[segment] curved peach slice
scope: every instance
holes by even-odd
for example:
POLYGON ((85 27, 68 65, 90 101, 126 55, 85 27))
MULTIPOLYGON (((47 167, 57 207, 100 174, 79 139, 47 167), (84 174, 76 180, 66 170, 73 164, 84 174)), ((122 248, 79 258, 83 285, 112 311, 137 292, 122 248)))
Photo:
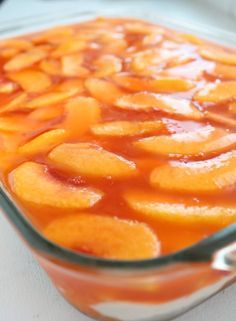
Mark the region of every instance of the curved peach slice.
POLYGON ((205 156, 211 153, 216 152, 218 153, 233 147, 236 146, 236 133, 230 133, 222 129, 218 129, 213 127, 209 125, 210 126, 201 127, 194 131, 188 132, 178 133, 170 135, 164 135, 145 138, 138 141, 134 142, 134 146, 146 151, 157 154, 163 155, 186 156, 205 156))
POLYGON ((219 77, 230 80, 236 80, 236 66, 229 65, 217 63, 215 67, 212 72, 212 74, 218 77, 219 77))
POLYGON ((156 168, 151 174, 150 179, 151 184, 155 187, 159 187, 167 190, 176 191, 182 191, 194 193, 195 192, 219 192, 225 189, 234 187, 236 183, 236 151, 232 151, 208 160, 191 162, 171 161, 166 164, 156 168))
POLYGON ((231 103, 229 107, 229 111, 235 113, 236 113, 236 101, 232 103, 231 103))
POLYGON ((50 77, 48 77, 45 73, 35 70, 26 70, 22 71, 14 72, 7 74, 8 78, 14 81, 20 85, 25 91, 30 92, 41 92, 47 89, 51 86, 52 83, 50 77))
POLYGON ((32 162, 25 162, 16 168, 10 175, 10 181, 13 192, 22 200, 36 204, 56 207, 61 208, 72 208, 77 209, 90 208, 102 199, 103 193, 97 190, 91 188, 71 186, 61 182, 49 174, 46 166, 32 162))
POLYGON ((28 40, 17 38, 13 38, 11 39, 1 40, 0 43, 0 49, 4 48, 11 49, 16 49, 21 51, 23 50, 27 50, 31 48, 32 47, 32 43, 28 40))
POLYGON ((85 82, 85 86, 86 88, 90 93, 93 97, 102 102, 108 104, 114 104, 116 100, 124 94, 119 88, 110 82, 108 81, 96 78, 88 78, 85 82))
POLYGON ((94 61, 94 65, 96 69, 95 73, 94 71, 94 76, 97 77, 106 77, 118 72, 120 72, 122 68, 122 64, 120 59, 117 57, 113 55, 102 55, 104 56, 100 56, 97 60, 94 61))
POLYGON ((232 52, 224 50, 223 48, 209 47, 204 47, 200 49, 200 55, 204 58, 215 61, 220 62, 226 64, 232 65, 236 65, 236 54, 232 52))
POLYGON ((48 54, 47 51, 39 48, 33 48, 26 52, 20 53, 15 56, 7 62, 4 66, 4 70, 9 71, 16 71, 21 70, 25 68, 31 67, 31 66, 45 58, 48 54))
POLYGON ((40 64, 40 69, 44 72, 50 75, 55 76, 61 75, 61 64, 59 60, 53 59, 47 59, 49 58, 42 60, 40 64))
POLYGON ((124 73, 125 74, 118 74, 113 76, 113 80, 120 86, 124 88, 135 92, 140 91, 149 91, 155 93, 167 93, 183 91, 187 91, 193 88, 194 84, 188 80, 177 78, 160 77, 155 79, 154 78, 140 77, 136 77, 128 75, 124 73))
POLYGON ((82 66, 83 60, 83 56, 79 54, 70 54, 72 55, 67 55, 61 58, 62 72, 62 73, 64 76, 73 77, 85 77, 89 75, 89 70, 86 68, 82 66))
POLYGON ((28 155, 38 154, 45 153, 51 150, 55 147, 60 144, 65 140, 66 136, 66 131, 62 129, 55 129, 46 132, 40 135, 26 143, 18 148, 18 152, 28 155))
POLYGON ((54 57, 56 58, 82 51, 82 50, 86 49, 87 45, 85 41, 84 41, 80 39, 72 38, 63 42, 51 53, 52 57, 54 57))
POLYGON ((66 80, 65 80, 61 83, 58 85, 58 89, 63 92, 72 92, 76 94, 79 94, 83 92, 85 88, 84 89, 84 85, 83 80, 79 79, 68 79, 66 80))
POLYGON ((149 227, 142 223, 100 215, 85 213, 54 220, 44 229, 45 236, 52 241, 60 245, 80 252, 105 258, 127 260, 144 259, 156 257, 160 254, 160 246, 156 236, 149 227))
POLYGON ((70 138, 74 138, 78 137, 83 134, 90 129, 90 126, 98 122, 100 119, 101 112, 100 105, 96 99, 89 97, 76 97, 68 102, 66 105, 66 118, 64 124, 66 131, 70 138))
POLYGON ((164 128, 164 124, 160 121, 132 121, 134 122, 128 121, 114 121, 112 122, 100 123, 92 126, 91 129, 92 133, 98 136, 111 136, 116 137, 133 136, 138 135, 147 134, 160 131, 164 128))
POLYGON ((7 117, 0 117, 0 132, 16 132, 23 129, 25 125, 25 121, 23 124, 22 120, 19 120, 19 118, 7 117))
POLYGON ((29 118, 41 121, 45 121, 52 120, 62 115, 63 115, 64 109, 60 107, 56 106, 55 108, 50 106, 48 107, 44 107, 36 109, 35 109, 29 114, 29 118))
POLYGON ((236 81, 226 81, 224 82, 219 82, 212 84, 212 83, 207 85, 202 89, 194 95, 194 99, 198 101, 203 103, 205 102, 209 102, 216 103, 236 97, 236 81))
POLYGON ((0 83, 0 94, 8 94, 12 93, 17 89, 18 85, 12 82, 8 81, 0 83))
POLYGON ((9 103, 4 105, 4 106, 0 108, 0 113, 9 112, 15 110, 24 106, 26 106, 25 105, 27 98, 27 94, 25 93, 20 93, 12 99, 9 103))
POLYGON ((123 96, 117 99, 115 104, 118 108, 130 110, 137 110, 144 111, 155 110, 159 110, 171 114, 184 115, 182 116, 188 117, 192 119, 201 119, 203 116, 201 112, 189 101, 185 99, 179 99, 168 96, 158 94, 143 92, 132 94, 123 96))
POLYGON ((86 143, 82 143, 68 144, 70 143, 60 145, 50 152, 49 159, 56 165, 68 171, 70 171, 76 174, 81 174, 89 176, 98 177, 112 177, 117 179, 122 178, 129 177, 135 175, 137 172, 135 163, 124 158, 114 153, 108 151, 104 149, 99 146, 86 143))
POLYGON ((211 226, 223 227, 235 222, 236 222, 236 208, 232 206, 220 205, 213 204, 209 205, 202 202, 192 202, 176 197, 163 195, 155 193, 151 194, 138 191, 125 193, 124 197, 128 205, 135 211, 139 212, 145 216, 150 217, 159 221, 163 221, 181 225, 204 226, 202 227, 211 226))
POLYGON ((72 91, 68 91, 70 92, 53 92, 44 94, 30 100, 26 105, 28 108, 32 108, 32 109, 36 108, 49 106, 54 104, 58 104, 63 102, 67 99, 71 97, 76 93, 72 91))

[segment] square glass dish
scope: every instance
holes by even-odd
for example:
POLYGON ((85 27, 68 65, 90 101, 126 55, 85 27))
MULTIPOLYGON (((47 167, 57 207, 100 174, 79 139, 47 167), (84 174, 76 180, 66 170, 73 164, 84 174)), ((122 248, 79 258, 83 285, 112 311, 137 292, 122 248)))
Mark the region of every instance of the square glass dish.
MULTIPOLYGON (((155 320, 168 320, 188 310, 219 291, 234 281, 236 277, 236 223, 194 245, 178 252, 153 259, 136 261, 121 261, 104 259, 74 252, 64 248, 48 240, 33 226, 13 200, 3 185, 0 186, 0 205, 3 211, 29 246, 58 289, 66 299, 83 313, 98 320, 130 321, 155 320)), ((188 33, 196 34, 201 37, 236 48, 235 34, 200 26, 192 26, 186 23, 165 19, 155 15, 136 12, 128 13, 123 10, 113 13, 108 11, 98 12, 60 12, 48 13, 43 17, 31 17, 13 22, 9 21, 1 22, 0 31, 0 39, 41 31, 50 27, 89 20, 98 16, 142 18, 159 25, 188 33)))

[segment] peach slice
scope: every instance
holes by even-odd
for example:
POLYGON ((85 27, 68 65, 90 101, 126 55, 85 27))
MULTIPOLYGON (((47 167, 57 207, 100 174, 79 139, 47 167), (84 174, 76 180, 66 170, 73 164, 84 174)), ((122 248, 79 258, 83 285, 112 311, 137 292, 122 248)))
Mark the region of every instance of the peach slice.
POLYGON ((22 70, 22 69, 31 67, 31 66, 45 58, 48 54, 47 51, 39 48, 33 48, 26 52, 20 53, 15 56, 11 59, 4 65, 4 69, 7 71, 17 71, 22 70))
POLYGON ((215 67, 212 72, 212 74, 218 77, 230 80, 236 80, 236 66, 229 65, 217 63, 215 67))
POLYGON ((116 100, 120 97, 124 95, 124 92, 123 92, 115 85, 108 81, 96 78, 88 78, 85 82, 85 86, 86 88, 90 93, 93 97, 102 102, 108 104, 114 104, 116 100))
POLYGON ((200 49, 200 55, 204 58, 222 63, 232 65, 236 65, 236 54, 232 52, 224 50, 223 48, 209 47, 204 47, 200 49))
POLYGON ((70 143, 60 145, 51 151, 49 155, 49 159, 56 165, 65 170, 70 171, 76 174, 80 174, 93 177, 110 177, 120 179, 134 176, 137 172, 136 166, 134 162, 128 160, 114 153, 108 151, 100 147, 100 146, 87 143, 79 143, 69 144, 70 143))
POLYGON ((229 107, 229 111, 235 113, 236 113, 236 101, 232 103, 231 103, 229 107))
POLYGON ((0 83, 0 94, 8 94, 12 93, 17 89, 18 85, 12 82, 8 81, 0 83))
POLYGON ((94 65, 96 69, 95 73, 94 71, 94 76, 97 77, 106 77, 118 72, 120 72, 122 69, 122 65, 121 60, 117 57, 113 55, 102 55, 104 56, 100 56, 97 60, 94 61, 94 65))
POLYGON ((217 82, 212 84, 212 83, 207 85, 202 89, 194 95, 194 99, 202 103, 207 102, 218 103, 222 101, 232 99, 230 98, 236 97, 236 81, 227 81, 223 82, 217 82))
POLYGON ((62 73, 64 76, 73 77, 85 77, 89 75, 89 70, 86 68, 82 66, 83 60, 83 56, 79 54, 70 54, 72 55, 67 55, 62 57, 61 59, 62 65, 62 73))
POLYGON ((53 59, 47 59, 49 58, 42 60, 40 64, 40 69, 44 72, 49 75, 56 76, 61 75, 61 62, 59 60, 53 59))
POLYGON ((27 100, 27 94, 25 93, 20 93, 12 99, 9 103, 4 105, 4 106, 0 108, 0 113, 8 112, 12 111, 24 106, 27 100))
POLYGON ((47 89, 51 86, 52 83, 50 78, 44 73, 36 70, 25 70, 23 71, 14 72, 7 74, 8 78, 14 81, 20 85, 25 91, 30 92, 41 92, 47 89))
POLYGON ((54 107, 48 106, 49 107, 44 107, 33 110, 29 115, 29 118, 32 119, 42 121, 46 121, 54 119, 62 115, 63 115, 64 109, 61 107, 57 107, 59 106, 54 107))
POLYGON ((54 129, 41 134, 23 145, 18 148, 18 152, 22 154, 29 155, 37 154, 46 153, 53 149, 55 147, 65 141, 66 135, 66 131, 62 129, 54 129))
POLYGON ((21 120, 18 119, 20 118, 6 117, 0 117, 0 132, 16 132, 24 128, 25 124, 25 123, 23 124, 21 120))
POLYGON ((66 40, 74 35, 75 31, 72 27, 60 26, 61 27, 56 27, 45 31, 35 35, 32 40, 35 44, 38 44, 47 42, 53 44, 58 44, 65 41, 66 40))
POLYGON ((25 105, 29 108, 33 108, 31 109, 48 106, 61 103, 65 101, 67 99, 73 96, 76 93, 69 91, 71 92, 55 92, 47 93, 32 99, 25 105))
POLYGON ((164 155, 183 156, 205 156, 211 153, 218 153, 226 150, 235 146, 236 148, 236 133, 230 133, 224 130, 219 128, 215 128, 209 125, 210 126, 201 127, 194 131, 188 132, 178 133, 170 135, 165 135, 150 137, 138 140, 137 142, 134 142, 134 146, 146 151, 156 154, 164 155))
POLYGON ((236 119, 233 118, 227 115, 220 114, 217 112, 205 111, 204 116, 205 114, 205 118, 211 120, 220 124, 226 125, 227 127, 236 128, 236 119))
POLYGON ((25 162, 16 168, 10 175, 10 182, 13 192, 21 199, 28 202, 40 205, 50 206, 60 208, 64 208, 83 209, 92 207, 103 197, 103 193, 94 189, 86 187, 77 187, 63 183, 50 175, 46 166, 33 162, 25 162))
POLYGON ((70 138, 75 138, 80 136, 89 130, 91 125, 97 123, 100 119, 101 111, 99 102, 95 99, 90 97, 76 97, 68 102, 66 105, 66 109, 67 115, 64 124, 66 131, 70 138))
POLYGON ((153 32, 147 35, 143 38, 142 43, 145 46, 155 46, 160 43, 163 39, 163 35, 159 33, 155 32, 153 32))
POLYGON ((150 93, 144 92, 139 92, 139 93, 127 95, 121 97, 117 99, 115 105, 119 108, 129 110, 147 111, 152 110, 159 110, 169 114, 175 114, 180 115, 194 119, 201 119, 203 116, 201 112, 189 101, 185 99, 181 99, 163 95, 159 94, 150 93))
POLYGON ((160 221, 183 225, 190 225, 195 227, 200 226, 205 227, 207 226, 212 227, 223 227, 235 222, 236 222, 236 208, 232 206, 219 205, 213 204, 209 205, 202 202, 195 203, 184 200, 184 201, 179 197, 168 196, 155 193, 149 193, 147 194, 140 191, 134 191, 125 193, 124 197, 128 205, 135 211, 139 212, 144 215, 160 221))
POLYGON ((155 257, 160 254, 160 245, 155 235, 149 227, 145 224, 123 219, 101 215, 84 213, 54 220, 44 229, 45 236, 52 241, 64 247, 84 253, 110 259, 131 260, 146 259, 155 257))
POLYGON ((128 121, 114 121, 110 122, 100 123, 92 126, 91 129, 92 133, 98 136, 106 136, 121 137, 148 134, 162 130, 164 128, 164 124, 160 121, 132 121, 134 122, 128 121))
POLYGON ((51 54, 53 58, 56 58, 82 51, 82 50, 86 49, 87 45, 85 41, 78 39, 71 38, 66 41, 62 42, 51 54))
POLYGON ((131 76, 124 73, 113 75, 113 80, 120 86, 131 91, 137 92, 138 91, 149 91, 155 93, 169 93, 183 91, 187 91, 193 88, 194 86, 193 82, 184 79, 176 78, 161 77, 157 78, 137 77, 131 76))
POLYGON ((198 192, 219 192, 225 189, 235 187, 236 181, 236 151, 229 152, 208 160, 191 162, 175 161, 171 161, 164 165, 158 167, 153 170, 150 177, 150 181, 153 186, 173 191, 181 191, 193 193, 198 192))
POLYGON ((81 93, 85 90, 84 85, 84 84, 83 80, 79 79, 68 79, 66 80, 65 80, 61 83, 58 85, 58 89, 63 92, 72 92, 76 94, 80 94, 81 93))
POLYGON ((0 51, 2 48, 7 49, 16 49, 20 51, 22 51, 30 49, 32 47, 32 43, 28 40, 17 38, 11 38, 13 39, 8 39, 0 41, 0 51))

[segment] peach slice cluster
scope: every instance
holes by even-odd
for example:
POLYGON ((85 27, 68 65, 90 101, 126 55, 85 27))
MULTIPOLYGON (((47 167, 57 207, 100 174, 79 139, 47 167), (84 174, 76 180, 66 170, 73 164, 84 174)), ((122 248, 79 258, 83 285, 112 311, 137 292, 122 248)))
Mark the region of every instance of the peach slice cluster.
MULTIPOLYGON (((236 54, 235 50, 208 43, 195 36, 176 32, 147 22, 129 19, 101 18, 75 25, 60 27, 23 37, 0 41, 0 174, 9 190, 31 218, 36 218, 46 237, 64 247, 87 254, 105 258, 130 260, 152 258, 162 254, 164 231, 158 231, 158 227, 168 223, 177 236, 181 225, 192 230, 196 229, 204 237, 213 231, 236 221, 235 197, 236 179, 236 54)), ((180 249, 177 238, 171 250, 180 249)))

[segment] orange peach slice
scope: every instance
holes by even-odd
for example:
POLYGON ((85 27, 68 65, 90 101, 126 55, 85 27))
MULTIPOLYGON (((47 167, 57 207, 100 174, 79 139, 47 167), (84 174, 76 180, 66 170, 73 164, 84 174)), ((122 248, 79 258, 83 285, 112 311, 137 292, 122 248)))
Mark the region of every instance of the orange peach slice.
POLYGON ((39 48, 34 48, 26 52, 20 53, 11 59, 4 65, 4 69, 7 71, 17 71, 22 70, 22 69, 31 67, 31 66, 45 58, 48 54, 47 51, 39 48))
POLYGON ((108 104, 114 104, 116 100, 124 94, 117 86, 108 81, 96 78, 88 78, 85 82, 85 86, 86 88, 93 97, 102 102, 108 104))
POLYGON ((117 57, 113 55, 102 55, 104 56, 100 56, 97 60, 94 61, 94 65, 96 69, 95 73, 94 71, 94 76, 97 77, 106 77, 118 72, 120 72, 122 68, 122 64, 120 59, 117 57))
POLYGON ((58 104, 63 102, 67 99, 71 97, 76 93, 72 92, 51 92, 34 98, 28 102, 26 106, 33 109, 36 108, 43 107, 51 105, 58 104))
POLYGON ((65 80, 61 83, 58 85, 58 89, 63 92, 72 92, 76 94, 80 94, 81 93, 85 90, 83 80, 79 79, 68 79, 66 80, 65 80))
POLYGON ((82 213, 77 215, 76 215, 54 220, 44 229, 45 236, 52 241, 64 247, 84 253, 110 259, 131 260, 146 259, 155 257, 160 254, 160 246, 156 236, 149 227, 145 224, 118 218, 86 213, 82 213))
POLYGON ((6 117, 0 117, 0 132, 15 132, 20 130, 24 128, 25 124, 26 123, 22 124, 22 121, 18 119, 20 118, 6 117))
POLYGON ((17 38, 9 39, 0 41, 0 51, 3 48, 12 49, 16 49, 20 51, 25 50, 27 50, 31 48, 32 47, 32 43, 28 40, 17 38))
POLYGON ((86 68, 82 66, 83 60, 83 56, 78 54, 70 54, 72 55, 67 55, 61 58, 62 66, 62 73, 64 76, 73 77, 85 77, 89 75, 89 70, 86 68))
POLYGON ((164 124, 160 121, 132 121, 134 122, 128 121, 114 121, 110 122, 100 123, 92 126, 91 129, 92 133, 98 136, 106 136, 121 137, 148 134, 162 130, 164 128, 164 124))
POLYGON ((29 155, 46 153, 53 149, 55 147, 60 144, 65 140, 66 136, 66 131, 62 129, 55 129, 46 132, 36 137, 18 148, 18 152, 22 154, 29 155))
POLYGON ((137 92, 138 91, 149 91, 155 93, 168 93, 186 91, 191 89, 195 86, 191 81, 183 79, 177 78, 167 78, 169 77, 158 78, 136 77, 121 73, 113 76, 113 80, 120 86, 131 91, 137 92))
POLYGON ((150 181, 153 186, 173 191, 181 191, 193 193, 198 192, 219 192, 225 189, 234 187, 236 183, 236 151, 232 151, 208 160, 191 162, 171 161, 153 170, 150 177, 150 181))
POLYGON ((236 101, 232 103, 231 103, 229 107, 229 111, 235 113, 236 113, 236 101))
POLYGON ((9 81, 5 81, 7 82, 0 83, 0 94, 9 94, 14 92, 17 88, 18 87, 17 84, 14 83, 9 81))
POLYGON ((9 103, 4 105, 4 106, 0 108, 0 113, 9 112, 15 110, 24 106, 27 100, 27 94, 25 93, 20 93, 12 99, 9 103))
POLYGON ((226 150, 230 148, 236 147, 236 133, 230 133, 222 129, 218 129, 213 127, 209 125, 209 126, 202 127, 194 131, 188 132, 178 133, 170 135, 164 135, 145 138, 138 141, 134 142, 134 146, 138 148, 155 154, 175 156, 205 156, 211 153, 218 153, 226 150))
POLYGON ((77 39, 71 38, 66 41, 59 44, 58 48, 53 51, 51 55, 55 58, 62 57, 62 56, 71 54, 82 51, 82 50, 86 49, 87 45, 85 41, 77 39))
POLYGON ((61 75, 61 62, 59 60, 53 59, 47 59, 49 58, 42 60, 40 64, 40 68, 41 70, 49 75, 50 75, 54 76, 61 75))
POLYGON ((65 128, 70 138, 75 138, 80 136, 90 129, 90 126, 98 122, 100 119, 101 112, 100 105, 96 99, 89 97, 78 97, 69 101, 66 105, 66 111, 67 115, 64 124, 65 128))
POLYGON ((205 87, 195 94, 194 99, 198 101, 203 103, 206 102, 218 103, 222 101, 230 99, 234 97, 236 97, 236 81, 226 81, 224 82, 217 82, 212 84, 212 83, 205 86, 205 87))
POLYGON ((175 114, 180 115, 194 119, 201 119, 203 116, 201 112, 189 101, 185 99, 180 99, 168 96, 158 94, 143 92, 127 95, 118 98, 115 104, 118 108, 129 110, 145 111, 154 110, 159 110, 169 114, 175 114))
POLYGON ((217 112, 205 111, 204 116, 205 114, 205 118, 211 120, 220 124, 226 125, 227 127, 231 127, 235 129, 236 127, 236 119, 227 115, 220 114, 217 112))
POLYGON ((51 80, 45 73, 35 70, 26 70, 22 71, 14 72, 7 74, 8 78, 14 81, 20 85, 25 91, 30 92, 41 92, 47 89, 52 85, 51 80))
POLYGON ((33 110, 29 115, 29 118, 32 119, 42 121, 46 121, 54 119, 62 115, 64 111, 63 108, 56 106, 55 108, 50 106, 48 107, 44 107, 33 110))
POLYGON ((148 193, 148 194, 138 191, 131 192, 127 192, 124 197, 128 205, 134 210, 146 216, 157 220, 181 225, 200 226, 204 227, 209 226, 223 227, 235 222, 236 222, 236 208, 232 206, 219 205, 213 204, 209 205, 202 202, 195 203, 184 200, 178 197, 168 196, 155 193, 148 193))
POLYGON ((67 208, 80 209, 89 208, 95 205, 99 201, 101 200, 103 193, 94 189, 86 187, 79 187, 65 184, 50 175, 46 166, 32 162, 25 162, 16 168, 10 175, 10 182, 13 192, 21 199, 28 202, 40 205, 50 206, 60 208, 67 208))
POLYGON ((232 65, 236 65, 236 54, 232 52, 224 50, 223 48, 209 47, 204 47, 200 49, 200 55, 204 58, 222 63, 232 65))
POLYGON ((236 80, 236 66, 229 65, 217 63, 215 67, 212 72, 212 74, 218 77, 230 80, 236 80))
POLYGON ((134 176, 137 172, 136 166, 134 162, 128 160, 114 153, 108 151, 100 147, 100 146, 87 143, 81 143, 69 144, 70 143, 60 145, 51 151, 49 155, 49 159, 54 163, 52 164, 59 166, 65 170, 70 171, 76 174, 80 174, 93 177, 110 177, 120 179, 134 176))

